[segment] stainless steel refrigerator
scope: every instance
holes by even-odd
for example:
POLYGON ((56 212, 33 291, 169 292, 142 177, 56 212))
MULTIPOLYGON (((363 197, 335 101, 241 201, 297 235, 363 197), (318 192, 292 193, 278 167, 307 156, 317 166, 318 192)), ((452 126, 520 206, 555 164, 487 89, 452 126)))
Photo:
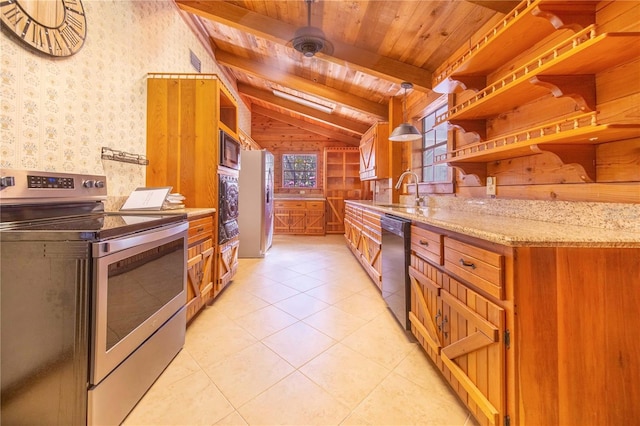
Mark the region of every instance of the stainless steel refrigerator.
POLYGON ((251 151, 242 151, 241 156, 242 165, 239 174, 239 203, 238 207, 239 213, 238 219, 240 240, 239 245, 239 258, 251 258, 264 257, 272 242, 274 219, 273 204, 274 176, 274 156, 267 150, 253 150, 251 151))

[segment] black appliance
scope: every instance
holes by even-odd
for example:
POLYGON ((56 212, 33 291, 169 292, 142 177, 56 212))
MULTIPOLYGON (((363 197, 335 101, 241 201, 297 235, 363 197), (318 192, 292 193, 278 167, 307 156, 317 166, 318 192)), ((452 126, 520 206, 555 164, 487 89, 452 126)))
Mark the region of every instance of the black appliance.
POLYGON ((238 217, 239 191, 238 175, 233 175, 219 174, 219 189, 218 218, 219 222, 218 231, 218 243, 223 244, 239 234, 238 217))
POLYGON ((410 293, 409 289, 410 283, 408 272, 410 249, 410 220, 387 214, 381 218, 382 236, 382 250, 381 257, 382 277, 381 292, 384 300, 404 330, 410 330, 410 323, 407 315, 410 310, 410 293))
POLYGON ((106 213, 102 202, 107 196, 105 177, 96 176, 0 169, 1 353, 1 399, 0 422, 4 424, 46 424, 50 425, 119 424, 183 346, 186 324, 186 253, 188 224, 185 215, 149 215, 106 213))
POLYGON ((241 145, 235 138, 223 130, 219 130, 219 165, 235 170, 240 170, 241 145))

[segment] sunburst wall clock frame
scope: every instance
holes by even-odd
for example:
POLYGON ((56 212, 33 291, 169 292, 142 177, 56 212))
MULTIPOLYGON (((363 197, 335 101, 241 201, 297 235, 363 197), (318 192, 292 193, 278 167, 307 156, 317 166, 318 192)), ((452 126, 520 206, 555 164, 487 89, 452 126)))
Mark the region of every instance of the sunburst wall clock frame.
POLYGON ((0 4, 0 15, 2 30, 18 38, 20 43, 43 54, 54 57, 66 57, 77 53, 83 45, 86 37, 87 26, 85 12, 81 0, 2 0, 0 4))

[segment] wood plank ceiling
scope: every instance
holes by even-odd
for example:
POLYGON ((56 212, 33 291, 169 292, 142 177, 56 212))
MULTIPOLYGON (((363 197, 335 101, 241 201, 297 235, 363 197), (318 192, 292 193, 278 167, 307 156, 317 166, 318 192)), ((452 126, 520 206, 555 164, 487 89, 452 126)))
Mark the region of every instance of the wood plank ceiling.
POLYGON ((299 28, 307 26, 309 4, 304 0, 283 0, 206 1, 175 0, 198 36, 210 45, 219 64, 225 67, 237 83, 239 93, 250 104, 254 114, 261 114, 355 146, 362 133, 377 121, 387 121, 389 98, 402 95, 401 82, 411 81, 416 92, 428 93, 431 88, 432 72, 446 60, 486 23, 501 17, 504 12, 518 3, 511 1, 427 1, 405 0, 384 1, 374 0, 347 1, 337 0, 311 2, 311 26, 320 28, 331 47, 308 58, 293 48, 291 41, 299 28), (274 89, 329 107, 333 110, 327 113, 275 96, 274 89))

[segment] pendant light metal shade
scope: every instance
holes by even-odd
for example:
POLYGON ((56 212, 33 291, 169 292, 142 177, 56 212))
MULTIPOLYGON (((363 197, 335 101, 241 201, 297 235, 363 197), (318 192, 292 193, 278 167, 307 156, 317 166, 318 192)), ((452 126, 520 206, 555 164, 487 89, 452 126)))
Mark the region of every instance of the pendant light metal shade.
POLYGON ((412 83, 407 82, 403 82, 400 86, 404 89, 403 108, 403 120, 404 122, 395 128, 389 137, 389 140, 396 142, 400 142, 411 141, 419 139, 422 137, 421 133, 412 125, 407 121, 406 112, 406 94, 407 90, 413 87, 412 83))
POLYGON ((394 141, 409 141, 416 140, 421 138, 421 133, 412 125, 408 123, 402 123, 394 129, 390 136, 389 135, 389 140, 394 141))

